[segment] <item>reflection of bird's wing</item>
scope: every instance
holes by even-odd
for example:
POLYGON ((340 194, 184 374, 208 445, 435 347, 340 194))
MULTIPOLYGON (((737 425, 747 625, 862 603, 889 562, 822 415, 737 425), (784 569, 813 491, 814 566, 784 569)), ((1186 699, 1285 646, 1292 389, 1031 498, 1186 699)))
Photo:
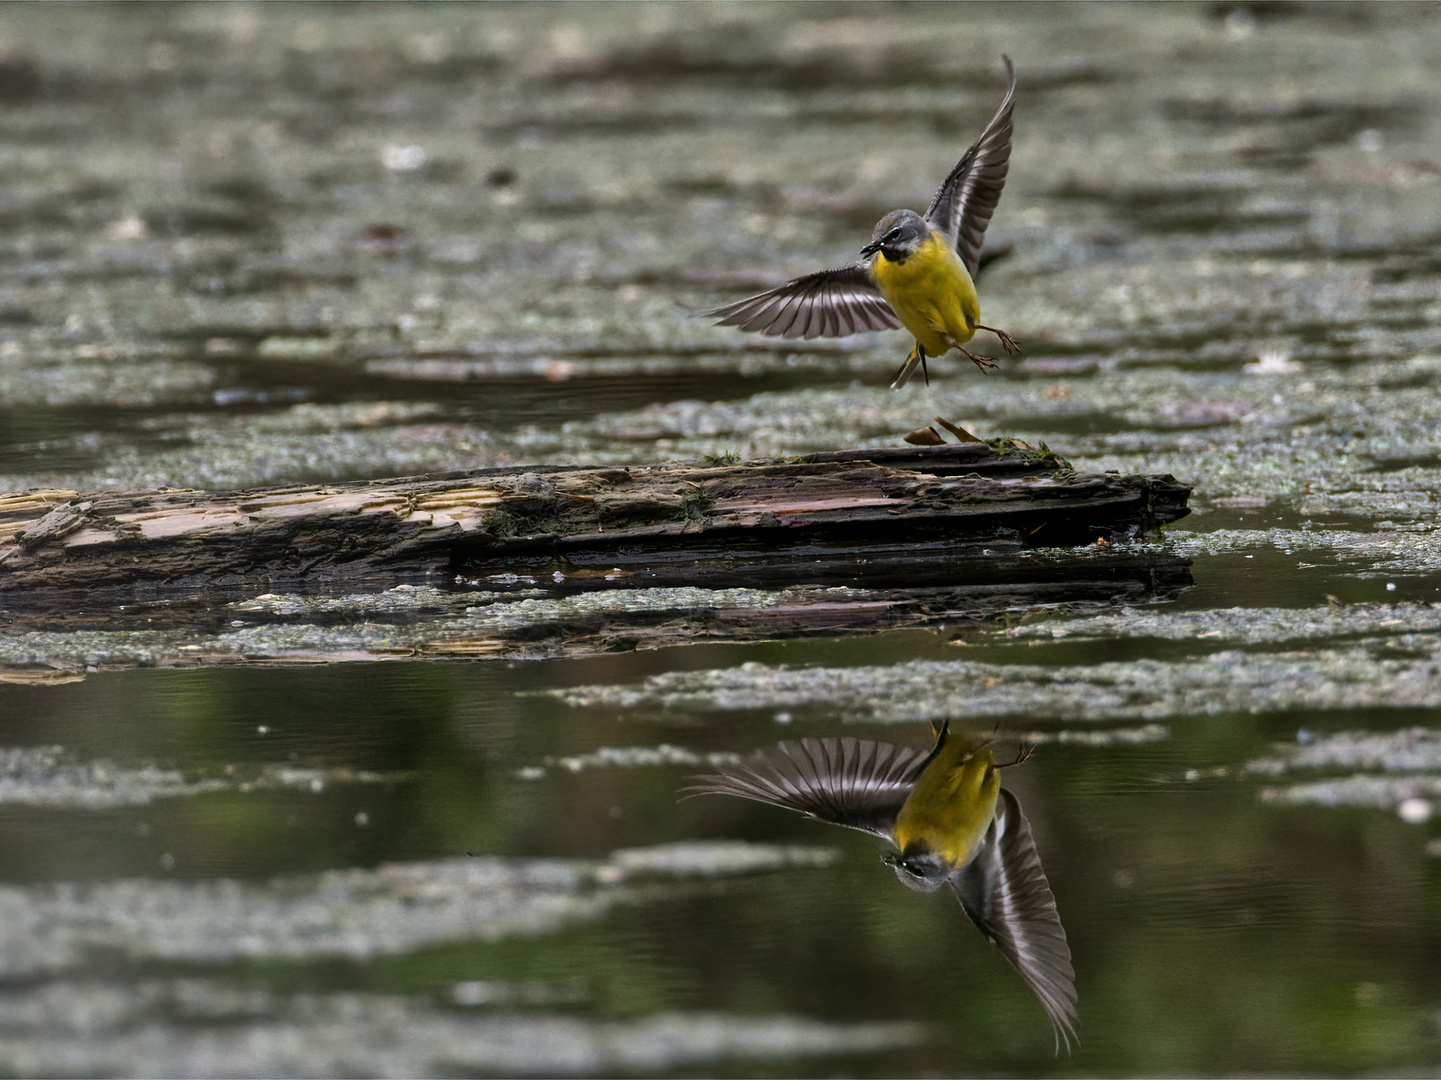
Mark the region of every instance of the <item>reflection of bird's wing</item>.
POLYGON ((1070 951, 1051 890, 1041 865, 1030 828, 1014 795, 1002 788, 994 819, 976 857, 949 879, 966 913, 983 933, 995 943, 1044 1005, 1057 1037, 1057 1048, 1063 1039, 1068 1052, 1076 1035, 1077 1001, 1070 951))
POLYGON ((772 749, 760 751, 741 763, 725 766, 721 772, 695 777, 686 794, 729 794, 799 811, 817 819, 889 837, 897 815, 920 772, 929 759, 929 751, 846 737, 784 742, 772 749))
POLYGON ((733 325, 743 330, 790 338, 841 337, 865 330, 895 329, 901 325, 872 279, 868 262, 862 261, 800 277, 774 289, 713 309, 706 314, 720 318, 718 325, 733 325))
POLYGON ((1008 170, 1013 129, 1012 110, 1015 87, 1015 69, 1009 57, 1003 56, 1008 76, 1007 91, 1000 106, 988 125, 959 161, 937 191, 925 215, 927 223, 949 238, 973 279, 977 274, 983 238, 1000 196, 1008 170))

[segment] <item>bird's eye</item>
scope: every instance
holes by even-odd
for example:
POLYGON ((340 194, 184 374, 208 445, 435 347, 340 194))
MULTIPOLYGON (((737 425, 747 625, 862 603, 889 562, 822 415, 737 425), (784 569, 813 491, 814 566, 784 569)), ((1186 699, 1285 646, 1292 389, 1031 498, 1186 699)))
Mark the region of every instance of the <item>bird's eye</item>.
POLYGON ((884 238, 884 242, 892 242, 899 239, 902 231, 897 227, 889 231, 884 238))

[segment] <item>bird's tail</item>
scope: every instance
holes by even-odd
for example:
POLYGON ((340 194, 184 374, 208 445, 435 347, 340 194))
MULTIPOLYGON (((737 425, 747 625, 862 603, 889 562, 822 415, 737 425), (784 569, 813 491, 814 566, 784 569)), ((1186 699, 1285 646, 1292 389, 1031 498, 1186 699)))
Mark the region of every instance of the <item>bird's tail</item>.
POLYGON ((890 384, 892 389, 899 389, 905 386, 913 377, 918 368, 922 371, 927 385, 929 384, 928 371, 926 367, 926 353, 918 340, 890 384))

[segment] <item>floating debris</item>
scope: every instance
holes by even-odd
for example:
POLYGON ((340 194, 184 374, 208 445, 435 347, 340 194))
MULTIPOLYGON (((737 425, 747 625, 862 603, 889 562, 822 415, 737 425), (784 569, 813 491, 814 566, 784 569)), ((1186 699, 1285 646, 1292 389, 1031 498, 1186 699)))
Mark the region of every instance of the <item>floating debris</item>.
POLYGON ((272 764, 249 770, 234 770, 222 777, 188 777, 182 772, 150 765, 126 766, 103 760, 76 763, 62 746, 45 746, 22 748, 0 748, 0 804, 69 809, 100 810, 148 804, 157 800, 188 797, 227 791, 244 793, 282 789, 322 791, 329 785, 391 783, 405 779, 410 774, 373 772, 346 768, 308 768, 287 764, 272 764))
POLYGON ((963 714, 969 720, 1042 717, 1064 721, 1165 721, 1180 717, 1276 712, 1300 709, 1427 708, 1441 707, 1441 641, 1409 641, 1418 654, 1386 659, 1359 647, 1259 653, 1229 650, 1171 662, 1147 658, 1085 665, 1002 664, 961 661, 915 661, 887 666, 793 667, 748 663, 732 668, 661 673, 638 684, 581 686, 546 692, 574 707, 601 707, 651 714, 755 711, 769 716, 778 708, 855 722, 894 723, 929 721, 963 714))
POLYGON ((517 771, 517 778, 531 780, 542 778, 549 768, 558 768, 574 773, 597 767, 621 767, 625 768, 681 765, 691 767, 711 767, 734 763, 740 760, 740 754, 725 752, 700 753, 669 744, 661 744, 655 747, 603 747, 586 754, 562 757, 545 757, 544 767, 528 766, 517 771))
POLYGON ((604 860, 472 858, 354 868, 255 883, 228 879, 180 880, 137 878, 80 884, 0 885, 0 980, 32 977, 83 966, 95 949, 122 953, 134 961, 217 963, 262 959, 301 960, 329 957, 359 961, 462 941, 493 941, 552 933, 600 917, 619 905, 650 903, 671 896, 687 882, 828 865, 838 857, 834 849, 719 841, 689 842, 615 851, 604 860))
POLYGON ((1432 816, 1433 809, 1441 800, 1441 776, 1433 775, 1396 777, 1363 775, 1330 780, 1261 789, 1260 797, 1263 801, 1289 805, 1311 805, 1381 809, 1396 812, 1406 823, 1421 824, 1432 816))
POLYGON ((1278 745, 1271 756, 1254 759, 1246 764, 1245 772, 1273 776, 1304 769, 1366 770, 1388 772, 1441 771, 1441 730, 1422 727, 1411 727, 1391 732, 1346 731, 1320 737, 1306 731, 1299 733, 1296 743, 1278 745))
POLYGON ((1190 640, 1244 644, 1267 644, 1296 641, 1327 640, 1366 635, 1394 635, 1419 632, 1441 632, 1441 604, 1358 604, 1301 608, 1232 608, 1185 611, 1128 608, 1083 617, 1040 620, 990 632, 996 637, 1027 639, 1157 638, 1167 640, 1190 640))
POLYGON ((557 980, 536 979, 511 982, 496 980, 469 980, 453 984, 450 988, 448 997, 457 1005, 470 1006, 547 1006, 579 1004, 589 999, 591 995, 585 981, 577 977, 557 980))
MULTIPOLYGON (((1167 533, 1166 550, 1185 557, 1232 554, 1274 549, 1284 554, 1312 558, 1324 556, 1349 564, 1341 569, 1345 576, 1367 579, 1392 575, 1409 576, 1434 573, 1441 569, 1441 532, 1427 523, 1398 524, 1382 522, 1390 526, 1373 532, 1326 528, 1223 529, 1201 534, 1176 529, 1167 533)), ((1298 569, 1314 569, 1316 564, 1298 558, 1298 569)), ((1394 507, 1383 512, 1394 513, 1394 507)))
POLYGON ((682 841, 668 844, 617 850, 595 872, 597 881, 612 883, 644 877, 709 878, 746 875, 797 867, 821 867, 831 865, 841 857, 838 849, 760 844, 740 841, 682 841))
POLYGON ((441 1006, 425 997, 354 993, 280 993, 248 984, 197 978, 101 984, 90 978, 0 991, 0 1011, 7 1020, 0 1038, 0 1055, 17 1074, 230 1077, 242 1061, 245 1074, 315 1076, 363 1074, 387 1077, 463 1074, 577 1076, 718 1072, 722 1062, 780 1061, 901 1049, 919 1044, 926 1037, 923 1025, 911 1022, 830 1022, 789 1015, 737 1015, 709 1012, 663 1012, 613 1019, 540 1012, 475 1013, 472 1005, 547 1006, 574 1004, 563 992, 571 983, 460 983, 453 986, 450 1002, 441 1006))
POLYGON ((1301 770, 1354 770, 1351 776, 1263 789, 1259 795, 1264 801, 1296 805, 1346 806, 1392 810, 1409 825, 1428 822, 1441 798, 1441 730, 1413 727, 1386 733, 1347 731, 1321 737, 1302 729, 1295 743, 1278 745, 1271 756, 1254 759, 1245 765, 1244 772, 1274 777, 1301 770))
POLYGON ((1170 728, 1161 724, 1148 724, 1138 727, 1096 729, 1067 729, 1048 731, 1033 731, 1014 736, 1025 743, 1038 744, 1049 743, 1098 747, 1139 745, 1166 740, 1171 736, 1170 728))

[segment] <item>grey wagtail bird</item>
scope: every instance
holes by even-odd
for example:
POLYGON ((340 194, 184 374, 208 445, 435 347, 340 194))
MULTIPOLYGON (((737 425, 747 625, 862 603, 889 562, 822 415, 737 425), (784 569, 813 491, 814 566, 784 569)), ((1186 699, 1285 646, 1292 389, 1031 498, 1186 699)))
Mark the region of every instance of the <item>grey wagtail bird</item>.
MULTIPOLYGON (((933 725, 936 740, 930 752, 849 737, 784 742, 716 773, 694 777, 686 795, 732 795, 798 811, 814 819, 868 832, 890 841, 896 849, 881 858, 908 888, 930 892, 949 884, 972 922, 995 944, 1044 1006, 1054 1031, 1058 1053, 1063 1040, 1068 1053, 1076 1036, 1077 1000, 1069 945, 1028 824, 1014 795, 1001 787, 999 769, 988 743, 950 735, 948 723, 933 725)), ((1013 765, 1027 759, 1031 750, 1025 747, 1013 765)))
POLYGON ((995 115, 938 188, 924 216, 907 209, 894 210, 880 219, 859 261, 796 278, 776 288, 714 309, 706 313, 742 330, 787 338, 843 337, 860 331, 904 328, 915 337, 915 345, 892 381, 893 389, 906 385, 919 367, 928 383, 927 359, 957 349, 985 372, 996 361, 963 348, 980 329, 995 334, 1006 352, 1020 352, 1015 340, 1003 331, 982 324, 975 283, 984 235, 998 202, 1008 170, 1011 148, 1015 68, 1008 56, 1002 56, 1008 79, 1007 91, 995 115))

